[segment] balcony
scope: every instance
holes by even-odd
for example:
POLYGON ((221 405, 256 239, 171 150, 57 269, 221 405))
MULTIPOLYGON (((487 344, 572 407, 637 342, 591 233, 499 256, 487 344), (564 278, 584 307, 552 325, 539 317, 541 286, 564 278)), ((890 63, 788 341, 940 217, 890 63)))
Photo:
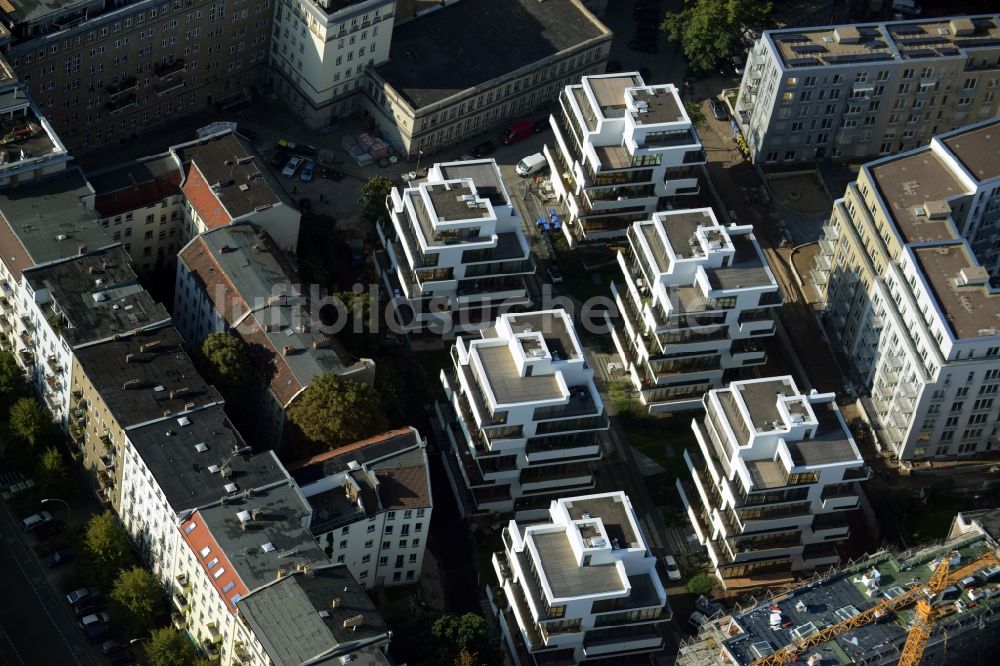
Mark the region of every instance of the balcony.
POLYGON ((128 94, 109 101, 105 106, 110 113, 116 113, 136 104, 137 98, 135 94, 128 94))
POLYGON ((171 613, 171 621, 173 626, 179 631, 186 631, 188 624, 186 618, 182 614, 178 613, 171 613))
POLYGON ((497 551, 492 554, 491 560, 499 583, 502 587, 506 582, 514 577, 509 561, 506 555, 503 551, 497 551))
POLYGON ((165 79, 159 83, 152 86, 158 96, 164 95, 171 91, 181 88, 185 85, 185 79, 179 77, 177 78, 170 77, 165 79))
POLYGON ((183 594, 179 594, 172 595, 172 600, 173 604, 179 611, 184 612, 189 608, 189 603, 187 599, 183 594))
POLYGON ((110 85, 105 87, 106 92, 113 97, 133 89, 137 87, 138 81, 136 77, 127 77, 116 84, 110 85))
POLYGON ((172 62, 164 63, 158 63, 154 65, 154 73, 156 77, 163 78, 182 71, 186 68, 186 62, 184 58, 176 58, 172 62))

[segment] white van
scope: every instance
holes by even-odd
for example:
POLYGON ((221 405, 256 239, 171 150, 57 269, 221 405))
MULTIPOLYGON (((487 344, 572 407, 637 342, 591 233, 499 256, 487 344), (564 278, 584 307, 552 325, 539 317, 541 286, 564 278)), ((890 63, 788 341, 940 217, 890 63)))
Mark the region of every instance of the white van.
POLYGON ((526 177, 539 171, 545 167, 547 163, 546 159, 542 153, 535 153, 524 158, 516 165, 515 172, 522 177, 526 177))

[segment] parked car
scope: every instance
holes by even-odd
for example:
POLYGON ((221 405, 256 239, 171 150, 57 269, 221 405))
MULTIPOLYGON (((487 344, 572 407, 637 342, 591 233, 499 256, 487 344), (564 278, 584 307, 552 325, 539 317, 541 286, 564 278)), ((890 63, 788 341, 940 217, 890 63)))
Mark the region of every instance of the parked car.
POLYGON ((913 0, 893 0, 891 7, 893 11, 903 15, 912 17, 919 16, 922 12, 922 7, 913 0))
POLYGON ((681 578, 681 574, 675 559, 672 555, 666 555, 663 559, 669 580, 674 581, 679 581, 681 578))
POLYGON ((705 595, 700 595, 695 602, 695 608, 708 616, 712 616, 718 612, 724 611, 724 607, 712 598, 705 595))
POLYGON ((533 126, 534 133, 542 133, 550 129, 549 117, 545 117, 536 121, 533 126))
POLYGON ((313 160, 306 160, 303 165, 299 175, 300 181, 306 183, 311 182, 314 178, 316 165, 313 160))
POLYGON ((485 157, 495 152, 497 146, 491 141, 484 141, 473 148, 472 154, 474 158, 480 158, 485 157))
POLYGON ((526 177, 540 171, 547 166, 547 161, 544 155, 540 152, 524 157, 515 167, 515 171, 519 176, 526 177))
POLYGON ((271 158, 269 162, 270 166, 275 169, 282 168, 290 159, 290 154, 284 151, 277 151, 271 158))
POLYGON ((500 141, 505 145, 509 145, 517 142, 533 133, 533 124, 531 120, 527 119, 521 119, 512 122, 506 127, 500 137, 500 141))
POLYGON ((282 170, 282 175, 287 178, 292 178, 295 176, 296 172, 304 161, 302 157, 296 155, 291 158, 282 170))
POLYGON ((970 603, 974 603, 986 597, 986 592, 982 588, 974 587, 967 591, 967 597, 970 603))
POLYGON ((133 666, 137 663, 132 653, 127 650, 123 650, 121 651, 114 652, 107 656, 111 665, 112 666, 133 666))
POLYGON ((560 270, 559 266, 554 262, 550 262, 548 268, 548 273, 550 280, 554 284, 558 284, 563 281, 563 277, 560 270))
POLYGON ((692 628, 697 632, 701 627, 703 625, 709 621, 708 617, 702 613, 698 611, 694 611, 689 617, 689 623, 692 628))
POLYGON ((89 642, 96 643, 108 639, 112 633, 112 629, 110 625, 105 622, 98 622, 85 626, 84 631, 85 635, 89 642))
POLYGON ((299 210, 302 215, 308 215, 312 214, 313 210, 311 199, 307 198, 303 198, 299 200, 299 210))
POLYGON ((977 585, 977 579, 972 576, 968 576, 959 581, 959 585, 964 589, 968 589, 977 585))
POLYGON ((47 539, 65 530, 66 528, 66 523, 61 520, 50 520, 41 524, 36 528, 34 529, 34 533, 38 539, 43 540, 47 539))
POLYGON ((93 613, 80 619, 79 625, 82 629, 92 624, 99 623, 110 623, 110 616, 104 612, 93 613))
POLYGON ((28 516, 22 520, 23 529, 30 532, 38 528, 43 524, 51 521, 53 516, 47 511, 42 511, 28 516))
POLYGON ((741 56, 733 56, 731 59, 731 63, 734 71, 737 76, 742 76, 744 72, 745 66, 745 59, 741 56))
POLYGON ((729 119, 729 114, 725 104, 717 98, 712 97, 709 100, 713 115, 717 120, 724 121, 729 119))
POLYGON ((72 548, 63 548, 50 554, 43 559, 43 562, 47 568, 54 569, 63 566, 74 558, 74 552, 72 548))
POLYGON ((66 600, 72 607, 84 601, 93 598, 99 597, 101 593, 100 589, 95 587, 84 587, 73 591, 66 595, 66 600))
POLYGON ((102 596, 96 596, 83 601, 74 607, 74 614, 78 619, 91 614, 105 610, 107 605, 102 596))
POLYGON ((108 640, 100 645, 100 650, 103 655, 107 655, 120 650, 127 649, 126 646, 117 640, 108 640))

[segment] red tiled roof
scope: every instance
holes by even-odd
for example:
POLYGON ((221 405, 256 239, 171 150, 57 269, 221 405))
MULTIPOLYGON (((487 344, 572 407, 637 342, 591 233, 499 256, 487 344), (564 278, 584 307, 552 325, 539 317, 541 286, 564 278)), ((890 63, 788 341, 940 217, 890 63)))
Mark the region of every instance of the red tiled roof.
POLYGON ((190 162, 185 165, 186 179, 182 188, 185 195, 192 205, 198 212, 207 227, 211 229, 227 225, 232 223, 232 218, 220 200, 213 191, 196 164, 190 162))
POLYGON ((95 198, 95 208, 101 217, 107 217, 117 215, 159 202, 167 197, 180 193, 180 172, 172 172, 142 183, 113 192, 98 194, 95 198))
POLYGON ((430 490, 428 486, 426 469, 423 465, 377 469, 375 475, 379 482, 378 492, 383 508, 387 510, 399 508, 416 508, 430 506, 430 490))
POLYGON ((235 614, 235 607, 230 600, 236 593, 245 596, 249 593, 248 588, 236 572, 225 553, 204 523, 200 513, 196 511, 189 520, 181 523, 178 527, 182 538, 194 554, 205 574, 231 613, 235 614), (220 567, 225 567, 225 573, 217 578, 213 578, 206 563, 216 557, 220 559, 211 572, 218 571, 220 567), (221 590, 228 582, 234 582, 236 586, 225 592, 221 590), (200 551, 207 546, 212 549, 205 558, 200 555, 200 551), (187 530, 191 525, 195 525, 193 529, 187 530))
POLYGON ((390 440, 394 438, 408 435, 412 432, 410 427, 393 430, 328 451, 298 462, 285 466, 289 471, 301 468, 355 451, 370 445, 390 440))

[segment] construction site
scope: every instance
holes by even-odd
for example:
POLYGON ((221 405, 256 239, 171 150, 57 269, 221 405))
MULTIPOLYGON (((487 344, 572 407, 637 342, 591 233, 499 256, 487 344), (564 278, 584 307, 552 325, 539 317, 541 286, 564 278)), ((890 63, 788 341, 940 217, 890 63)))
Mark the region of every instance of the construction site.
POLYGON ((903 666, 932 665, 969 666, 999 663, 995 651, 1000 642, 1000 563, 997 557, 997 540, 979 525, 947 540, 897 554, 881 551, 787 591, 717 614, 700 628, 698 636, 680 644, 677 666, 767 666, 793 663, 826 666, 854 664, 872 666, 899 664, 903 666))

